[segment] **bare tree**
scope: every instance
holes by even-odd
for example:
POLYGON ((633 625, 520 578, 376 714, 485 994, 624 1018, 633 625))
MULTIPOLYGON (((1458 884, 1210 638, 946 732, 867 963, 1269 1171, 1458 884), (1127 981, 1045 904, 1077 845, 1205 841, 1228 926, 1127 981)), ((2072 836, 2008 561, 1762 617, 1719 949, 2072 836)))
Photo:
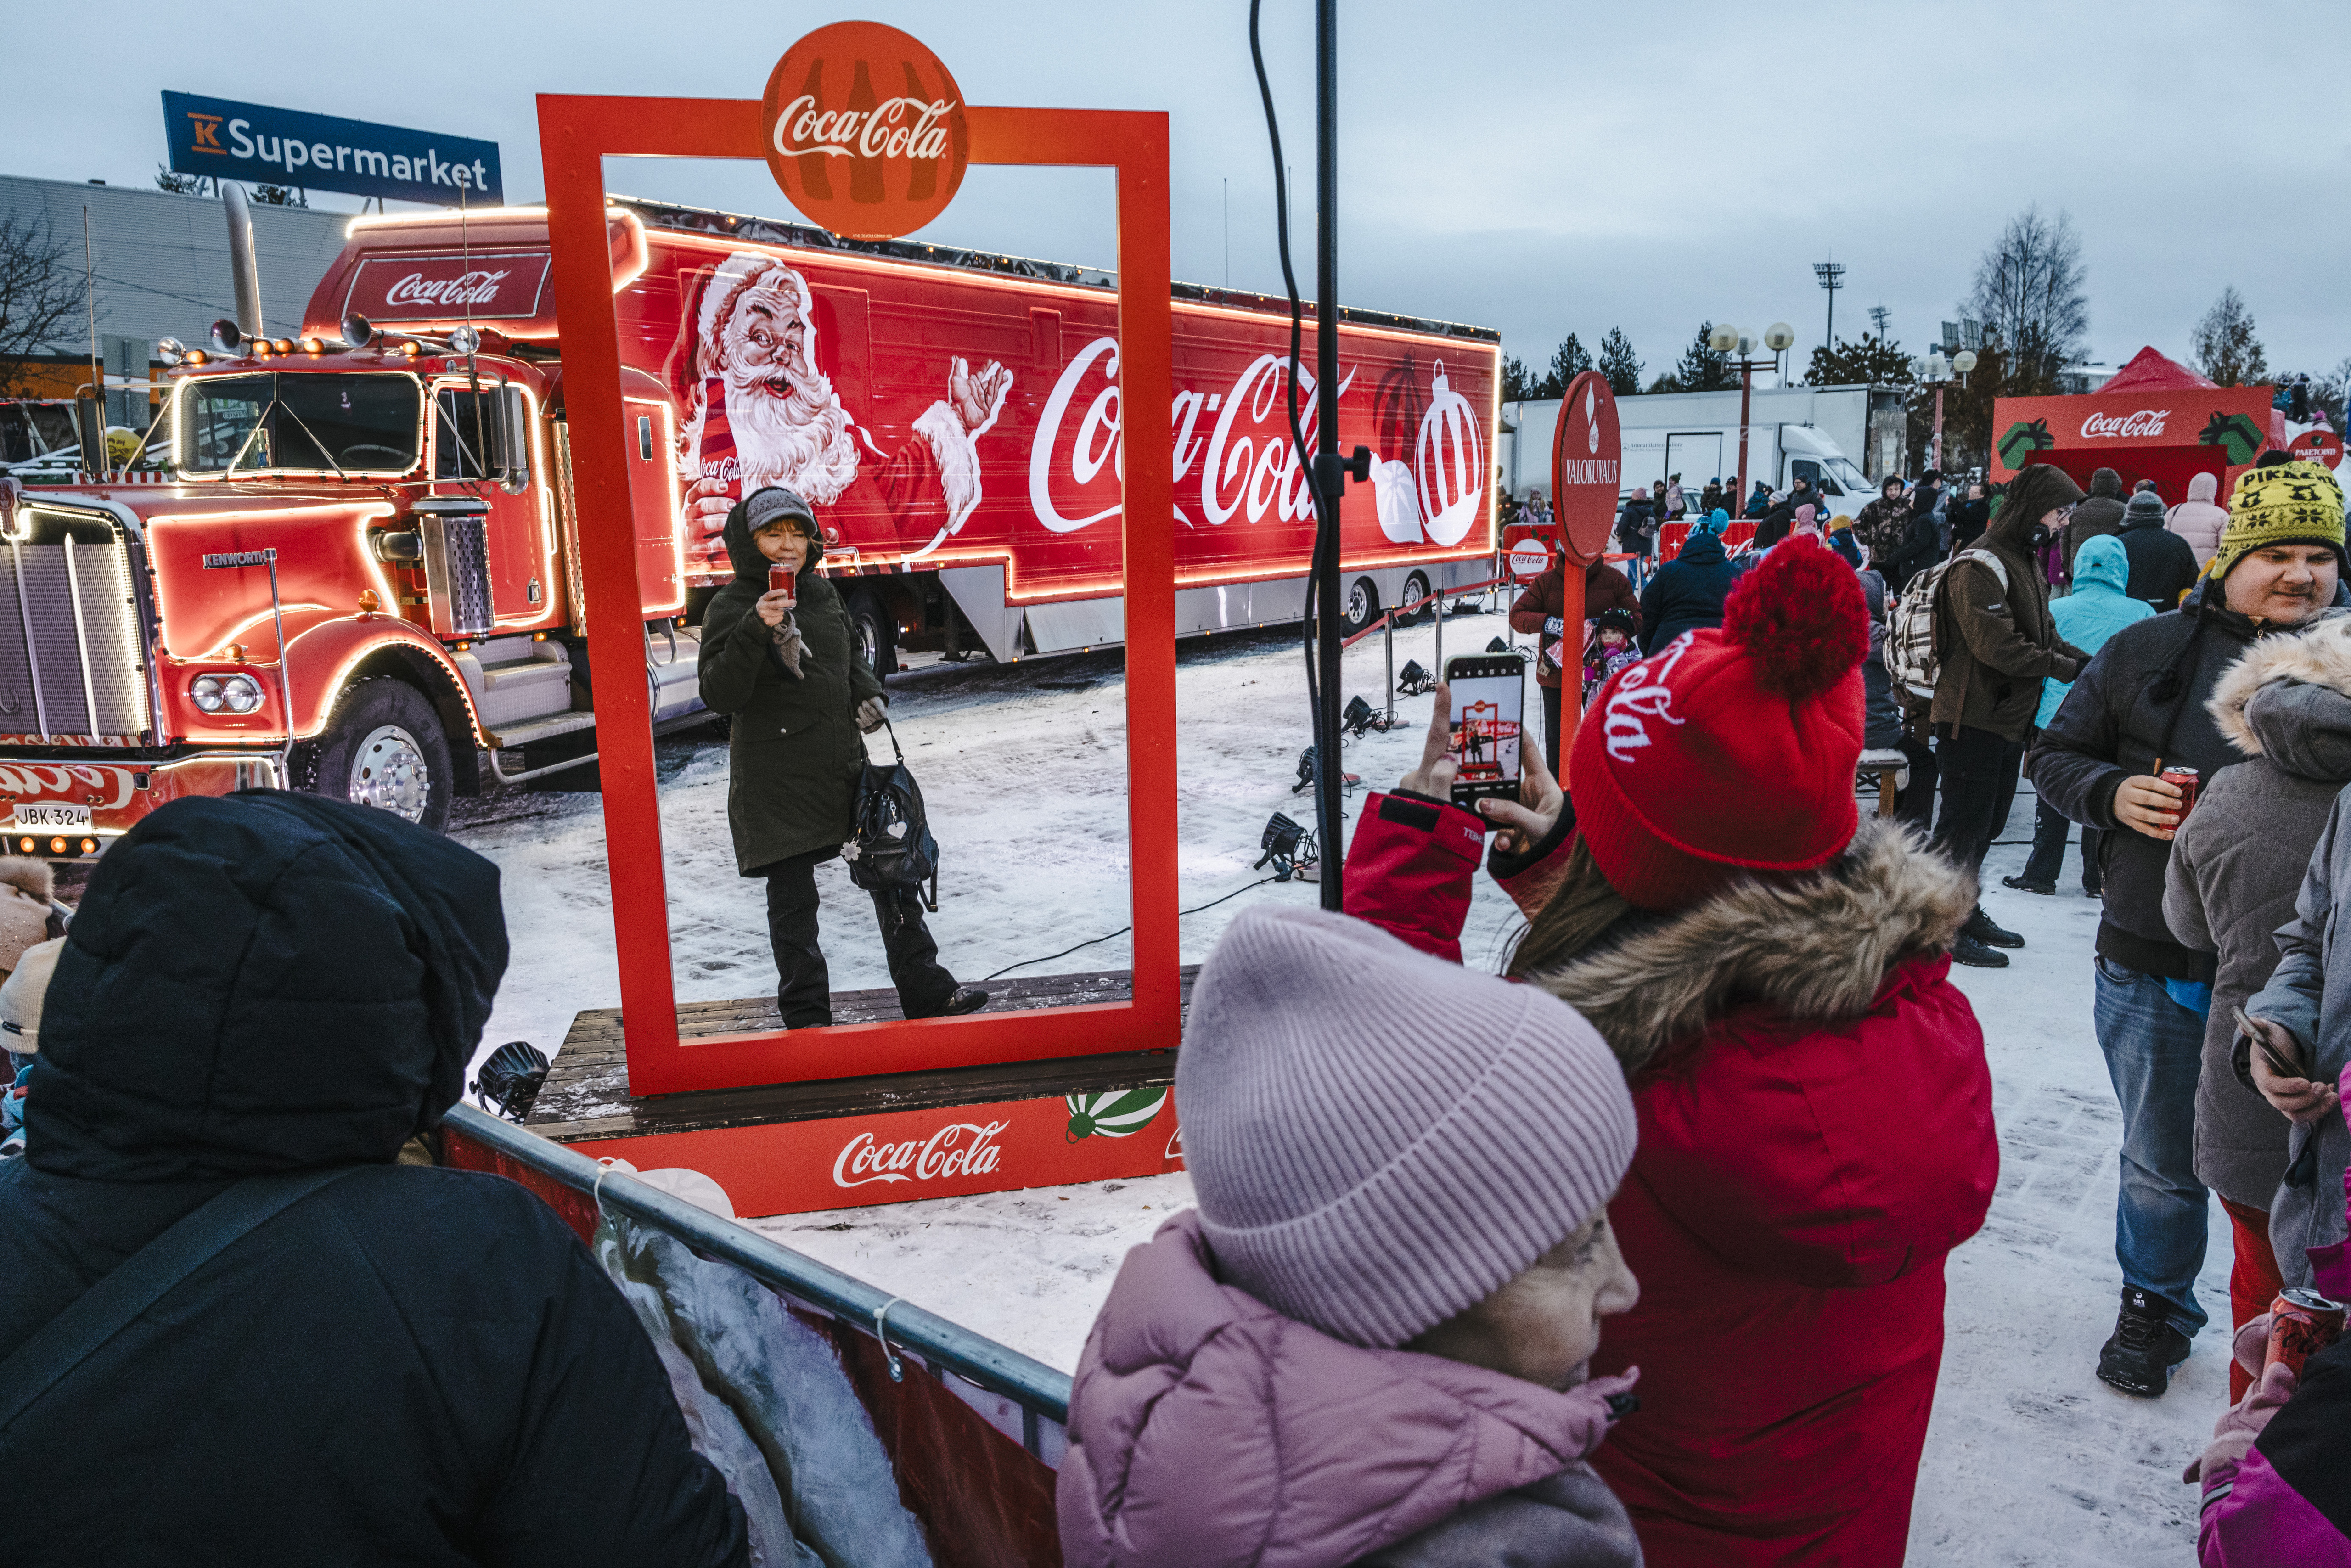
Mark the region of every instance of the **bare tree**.
POLYGON ((2269 370, 2252 315, 2232 285, 2229 287, 2196 324, 2190 344, 2201 373, 2223 387, 2259 383, 2268 377, 2269 370))
POLYGON ((53 235, 47 218, 0 214, 0 395, 26 395, 31 364, 81 312, 85 305, 83 278, 66 262, 69 246, 53 235))
POLYGON ((2011 396, 2055 392, 2058 371, 2080 357, 2087 333, 2088 309, 2080 240, 2066 212, 2049 221, 2034 206, 2011 217, 1995 244, 1980 257, 1968 308, 2005 351, 2006 376, 2001 391, 2011 396))
POLYGON ((158 188, 168 193, 193 195, 214 195, 213 183, 209 178, 193 173, 176 172, 159 163, 155 182, 158 188))

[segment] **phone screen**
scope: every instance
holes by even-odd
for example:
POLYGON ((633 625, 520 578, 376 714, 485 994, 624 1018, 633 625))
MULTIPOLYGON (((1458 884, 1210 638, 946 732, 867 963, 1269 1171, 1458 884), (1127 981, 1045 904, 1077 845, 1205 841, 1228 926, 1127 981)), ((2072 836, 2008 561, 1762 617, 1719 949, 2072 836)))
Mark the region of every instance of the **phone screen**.
POLYGON ((1447 662, 1447 677, 1452 698, 1448 754, 1458 766, 1450 797, 1458 805, 1489 796, 1516 797, 1520 789, 1525 658, 1518 653, 1456 656, 1447 662))

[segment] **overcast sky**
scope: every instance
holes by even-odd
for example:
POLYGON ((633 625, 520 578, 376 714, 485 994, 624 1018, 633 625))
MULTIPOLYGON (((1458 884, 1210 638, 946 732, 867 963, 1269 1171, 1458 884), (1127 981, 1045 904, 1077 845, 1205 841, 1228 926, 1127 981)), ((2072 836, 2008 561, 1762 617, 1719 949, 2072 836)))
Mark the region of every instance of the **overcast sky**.
MULTIPOLYGON (((2274 368, 2324 370, 2351 353, 2351 307, 2340 278, 2351 227, 2342 99, 2347 17, 2339 6, 2202 3, 1861 4, 1400 4, 1351 0, 1342 7, 1341 282, 1348 304, 1493 326, 1532 365, 1572 329, 1592 347, 1613 324, 1629 332, 1650 376, 1668 368, 1702 318, 1796 327, 1800 359, 1824 329, 1814 261, 1847 263, 1836 328, 1854 337, 1882 303, 1899 342, 1921 348, 1967 292, 1976 259, 2008 214, 2031 204, 2070 213, 2085 243, 2093 357, 2118 362, 2147 342, 2184 360, 2193 320, 2229 283, 2248 299, 2274 368)), ((112 0, 98 34, 86 9, 30 5, 10 16, 11 89, 0 98, 0 172, 143 184, 165 152, 159 92, 176 89, 497 140, 509 202, 539 198, 536 91, 758 98, 773 61, 801 31, 845 15, 893 22, 929 43, 976 103, 1164 109, 1171 114, 1176 277, 1278 293, 1270 163, 1247 47, 1245 0, 963 4, 869 0, 841 8, 706 0, 687 8, 604 0, 335 6, 251 0, 229 12, 156 0, 112 0)), ((956 204, 923 237, 1096 266, 1114 263, 1106 174, 974 170, 956 204)), ((1311 285, 1311 9, 1308 0, 1268 0, 1267 49, 1298 181, 1301 282, 1311 285)), ((786 216, 763 164, 614 166, 616 192, 786 216)))

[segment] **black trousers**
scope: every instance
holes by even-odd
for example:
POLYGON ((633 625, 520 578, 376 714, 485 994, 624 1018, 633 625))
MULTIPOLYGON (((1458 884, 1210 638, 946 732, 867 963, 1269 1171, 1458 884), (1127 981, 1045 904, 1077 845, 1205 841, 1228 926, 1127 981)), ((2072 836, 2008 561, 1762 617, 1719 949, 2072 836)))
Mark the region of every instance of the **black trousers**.
MULTIPOLYGON (((819 896, 814 875, 816 866, 837 856, 838 850, 825 849, 770 864, 758 873, 766 878, 769 933, 778 973, 778 1005, 786 1029, 826 1026, 832 1022, 828 965, 819 942, 819 896)), ((920 898, 912 893, 873 892, 872 895, 891 977, 907 1018, 932 1017, 942 1013, 958 987, 955 977, 938 963, 936 945, 925 922, 920 898)))
POLYGON ((1934 750, 1926 742, 1906 732, 1897 742, 1908 763, 1909 783, 1896 794, 1895 818, 1902 826, 1926 837, 1931 834, 1938 766, 1934 750))
POLYGON ((1980 879, 1987 851, 2012 809, 2025 747, 2022 739, 2011 741, 1986 730, 1952 725, 1938 736, 1936 751, 1941 794, 1941 813, 1931 841, 1957 866, 1980 879))
MULTIPOLYGON (((1555 779, 1560 778, 1562 697, 1563 686, 1540 686, 1544 724, 1544 756, 1548 768, 1555 779)), ((1580 679, 1580 670, 1569 670, 1562 674, 1562 682, 1568 679, 1580 679)))
MULTIPOLYGON (((2065 850, 2073 823, 2043 800, 2036 807, 2032 851, 2022 873, 2022 881, 2053 887, 2062 873, 2065 850)), ((2081 831, 2084 888, 2095 893, 2101 887, 2098 862, 2104 831, 2085 826, 2081 831)))

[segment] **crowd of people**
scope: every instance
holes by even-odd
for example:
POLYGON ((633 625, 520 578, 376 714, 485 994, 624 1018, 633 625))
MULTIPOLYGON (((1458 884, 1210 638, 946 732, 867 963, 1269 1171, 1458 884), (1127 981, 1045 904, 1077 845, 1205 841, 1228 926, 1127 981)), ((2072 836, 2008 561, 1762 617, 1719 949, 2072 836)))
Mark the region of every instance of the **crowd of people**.
MULTIPOLYGON (((2195 1293, 2215 1191, 2231 1227, 2232 1401, 2186 1478, 2201 1487, 2204 1563, 2351 1563, 2351 1340, 2292 1367, 2262 1364, 2273 1300, 2291 1287, 2350 1298, 2351 945, 2333 940, 2351 887, 2351 626, 2343 494, 2326 468, 2277 455, 2174 506, 2037 465, 1999 489, 1891 481, 1847 528, 1802 499, 1771 540, 1726 549, 1727 507, 1708 507, 1640 592, 1611 564, 1552 568, 1511 611, 1539 643, 1547 747, 1525 751, 1519 796, 1456 805, 1442 685, 1419 765, 1362 805, 1341 914, 1266 905, 1238 916, 1197 976, 1174 1086, 1196 1202, 1125 1259, 1078 1364, 1056 1496, 1064 1559, 1074 1565, 1878 1564, 1902 1561, 1942 1349, 1946 1258, 1984 1223, 2000 1170, 1984 1037, 1950 970, 2019 946, 1979 895, 1985 854, 2027 776, 2041 800, 2019 894, 2053 895, 2075 823, 2085 888, 2103 896, 2092 974, 2095 1028, 2122 1112, 2118 1316, 2095 1375, 2131 1396, 2161 1397, 2206 1318, 2195 1293), (1526 917, 1499 975, 1466 967, 1459 936, 1480 865, 1526 917), (1909 766, 1892 814, 1863 813, 1855 775, 1865 749, 1900 751, 1909 766), (1592 713, 1560 756, 1567 684, 1592 713)), ((0 1465, 11 1478, 11 1561, 748 1562, 744 1511, 677 1406, 664 1364, 611 1282, 549 1207, 501 1178, 435 1167, 431 1135, 457 1094, 507 959, 494 865, 396 817, 301 794, 255 791, 161 807, 109 852, 69 925, 38 864, 0 861, 0 1023, 15 1072, 0 1204, 0 1465)), ((819 576, 779 604, 768 566, 813 567, 803 511, 784 498, 729 520, 740 590, 718 693, 739 713, 779 713, 840 653, 819 576)), ((745 873, 764 875, 813 1009, 823 956, 798 930, 795 825, 751 798, 734 819, 745 873)), ((959 987, 877 901, 891 959, 956 1011, 959 987)), ((846 747, 873 693, 841 673, 821 715, 846 747)), ((746 791, 772 782, 737 751, 746 791)))

